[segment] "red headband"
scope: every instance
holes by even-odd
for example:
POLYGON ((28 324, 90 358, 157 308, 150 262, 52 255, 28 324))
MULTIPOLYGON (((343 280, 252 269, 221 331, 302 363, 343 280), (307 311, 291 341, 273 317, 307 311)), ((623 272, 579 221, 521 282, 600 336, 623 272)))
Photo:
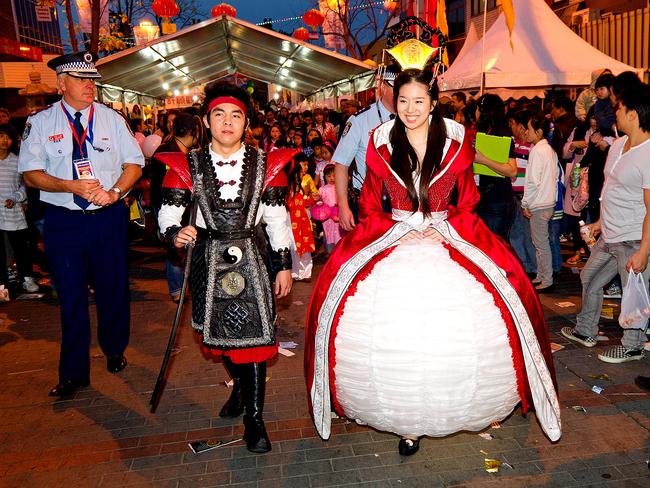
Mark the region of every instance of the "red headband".
POLYGON ((235 105, 242 110, 242 111, 246 117, 247 111, 245 104, 237 98, 230 96, 221 96, 212 100, 208 105, 207 110, 207 115, 218 105, 222 103, 229 103, 235 105))

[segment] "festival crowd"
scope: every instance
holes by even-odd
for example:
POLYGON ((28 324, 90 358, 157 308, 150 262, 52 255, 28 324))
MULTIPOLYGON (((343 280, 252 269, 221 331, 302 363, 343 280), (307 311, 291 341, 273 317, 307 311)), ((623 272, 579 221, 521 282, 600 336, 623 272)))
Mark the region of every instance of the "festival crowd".
MULTIPOLYGON (((493 94, 472 97, 462 91, 439 97, 430 71, 386 72, 377 82, 377 101, 364 108, 354 99, 341 100, 338 110, 322 107, 302 111, 242 98, 239 87, 209 85, 203 105, 160 113, 154 125, 137 104, 126 114, 128 125, 113 111, 94 102, 94 66, 79 76, 77 60, 67 55, 52 63, 64 101, 28 118, 21 141, 5 109, 0 109, 0 190, 5 203, 0 214, 0 282, 3 301, 18 293, 36 293, 49 273, 61 304, 63 335, 59 382, 49 395, 63 397, 89 384, 87 349, 89 322, 78 318, 88 299, 78 300, 79 290, 96 293, 100 344, 106 353, 108 372, 119 373, 128 363, 123 353, 128 342, 128 271, 121 243, 151 231, 151 221, 166 257, 165 271, 171 300, 181 301, 184 258, 192 247, 193 273, 205 273, 189 284, 193 302, 192 323, 206 346, 228 344, 222 359, 236 384, 221 416, 234 418, 244 411, 245 441, 253 453, 271 450, 262 419, 266 361, 278 351, 272 333, 273 298, 288 295, 292 281, 311 280, 315 256, 327 262, 315 288, 307 325, 308 382, 317 430, 328 438, 330 401, 336 412, 401 436, 399 451, 405 456, 417 452, 419 437, 475 428, 506 416, 517 402, 537 405, 539 391, 546 391, 548 418, 540 420, 549 438, 559 439, 559 414, 554 419, 554 374, 537 294, 554 293, 562 267, 581 267, 582 305, 575 328, 564 327, 562 335, 588 348, 596 345, 603 297, 619 298, 632 270, 649 280, 646 213, 650 175, 644 166, 650 159, 650 90, 633 72, 594 71, 592 84, 572 100, 560 91, 545 99, 503 99, 493 94), (503 392, 476 389, 480 402, 454 406, 474 411, 478 417, 443 426, 436 419, 449 420, 454 413, 413 400, 413 416, 424 409, 423 423, 416 426, 391 418, 390 409, 400 402, 401 383, 356 395, 353 390, 374 371, 362 372, 364 349, 351 325, 377 324, 367 314, 374 296, 391 293, 384 320, 413 296, 397 300, 395 285, 407 269, 411 280, 401 290, 420 282, 422 293, 430 294, 425 262, 435 262, 449 277, 448 289, 463 289, 484 321, 483 330, 508 347, 505 330, 529 326, 528 346, 541 351, 534 376, 521 348, 513 347, 514 366, 493 363, 479 370, 504 372, 500 378, 469 377, 478 384, 501 384, 503 392), (316 348, 333 340, 322 336, 323 321, 338 329, 336 379, 329 377, 316 348), (242 344, 228 334, 247 326, 250 315, 261 327, 259 342, 242 344), (62 175, 70 173, 70 161, 61 155, 63 127, 74 135, 70 148, 74 178, 65 184, 62 175), (358 270, 352 252, 362 256, 381 235, 387 246, 371 250, 358 270), (497 158, 482 141, 506 141, 506 151, 497 158), (255 158, 266 168, 266 175, 243 177, 255 158), (347 271, 351 272, 335 307, 328 302, 347 271), (15 269, 6 267, 5 234, 13 252, 15 269), (236 205, 241 195, 251 199, 251 214, 236 205), (365 404, 376 397, 392 399, 388 407, 365 404), (215 327, 210 316, 226 317, 224 330, 215 327), (128 228, 119 219, 126 206, 132 222, 128 228), (226 271, 219 290, 213 276, 226 271), (508 290, 515 290, 519 298, 508 303, 508 290), (472 246, 485 252, 483 257, 473 254, 472 246), (432 105, 423 113, 417 103, 432 105), (210 242, 229 242, 223 249, 210 242), (562 246, 572 251, 564 260, 562 246), (437 140, 433 127, 446 137, 437 140), (46 256, 39 249, 44 236, 46 256), (497 270, 506 270, 510 284, 497 270), (640 181, 644 191, 633 193, 640 181)), ((644 329, 625 329, 622 343, 598 354, 602 362, 619 363, 641 359, 648 344, 644 329)), ((418 381, 435 384, 452 398, 458 380, 441 379, 432 374, 418 381)), ((445 301, 456 322, 464 307, 450 296, 445 301)), ((422 372, 406 368, 394 377, 409 378, 422 372)), ((392 375, 388 369, 377 378, 374 386, 392 375)), ((411 344, 434 339, 413 335, 411 344)), ((640 377, 640 386, 649 388, 648 378, 640 377)), ((389 337, 393 321, 381 332, 389 337)), ((476 329, 468 322, 466 338, 476 329)), ((393 364, 388 352, 383 363, 393 364)))

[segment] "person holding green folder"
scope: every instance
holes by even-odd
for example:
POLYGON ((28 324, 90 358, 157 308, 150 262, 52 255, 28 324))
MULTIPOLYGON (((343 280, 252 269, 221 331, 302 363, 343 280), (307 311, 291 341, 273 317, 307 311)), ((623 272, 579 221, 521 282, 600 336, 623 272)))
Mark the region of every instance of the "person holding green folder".
POLYGON ((492 94, 485 94, 479 98, 477 105, 477 130, 476 151, 474 172, 479 175, 478 187, 480 195, 480 200, 477 212, 491 231, 508 241, 510 229, 514 219, 515 205, 511 179, 517 175, 517 167, 513 152, 514 147, 506 121, 505 112, 505 105, 499 96, 492 94), (505 136, 509 139, 509 145, 504 152, 502 143, 505 136))

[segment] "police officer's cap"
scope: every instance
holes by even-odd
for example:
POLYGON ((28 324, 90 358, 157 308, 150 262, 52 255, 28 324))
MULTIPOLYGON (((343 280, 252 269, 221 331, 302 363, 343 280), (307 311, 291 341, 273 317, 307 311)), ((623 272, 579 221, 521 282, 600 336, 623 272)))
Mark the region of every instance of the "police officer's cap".
POLYGON ((84 51, 80 52, 67 54, 51 59, 47 64, 49 68, 55 71, 57 75, 66 74, 78 78, 91 78, 96 79, 101 77, 94 64, 93 59, 93 55, 89 52, 84 51))
POLYGON ((395 64, 390 64, 383 69, 381 75, 382 75, 382 79, 386 82, 391 86, 392 86, 395 80, 401 71, 399 65, 395 64))

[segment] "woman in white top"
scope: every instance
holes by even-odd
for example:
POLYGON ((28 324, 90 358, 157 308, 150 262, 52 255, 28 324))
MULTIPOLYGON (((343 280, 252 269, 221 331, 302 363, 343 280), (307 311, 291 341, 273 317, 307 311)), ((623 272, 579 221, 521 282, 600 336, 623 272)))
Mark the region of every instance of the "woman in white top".
POLYGON ((26 191, 21 177, 17 170, 18 162, 16 142, 17 138, 13 127, 8 124, 0 124, 0 285, 8 285, 7 260, 4 235, 7 235, 14 253, 19 281, 25 291, 34 293, 39 289, 32 276, 32 265, 28 242, 28 227, 23 210, 22 204, 26 199, 26 191))
POLYGON ((558 156, 546 139, 550 131, 550 121, 541 114, 532 114, 527 124, 526 140, 534 145, 530 152, 525 179, 524 195, 522 201, 522 211, 524 216, 530 219, 531 227, 531 235, 536 252, 537 264, 537 275, 533 282, 537 291, 543 293, 553 291, 553 276, 551 248, 549 241, 548 224, 553 215, 557 199, 557 190, 559 173, 558 156))

